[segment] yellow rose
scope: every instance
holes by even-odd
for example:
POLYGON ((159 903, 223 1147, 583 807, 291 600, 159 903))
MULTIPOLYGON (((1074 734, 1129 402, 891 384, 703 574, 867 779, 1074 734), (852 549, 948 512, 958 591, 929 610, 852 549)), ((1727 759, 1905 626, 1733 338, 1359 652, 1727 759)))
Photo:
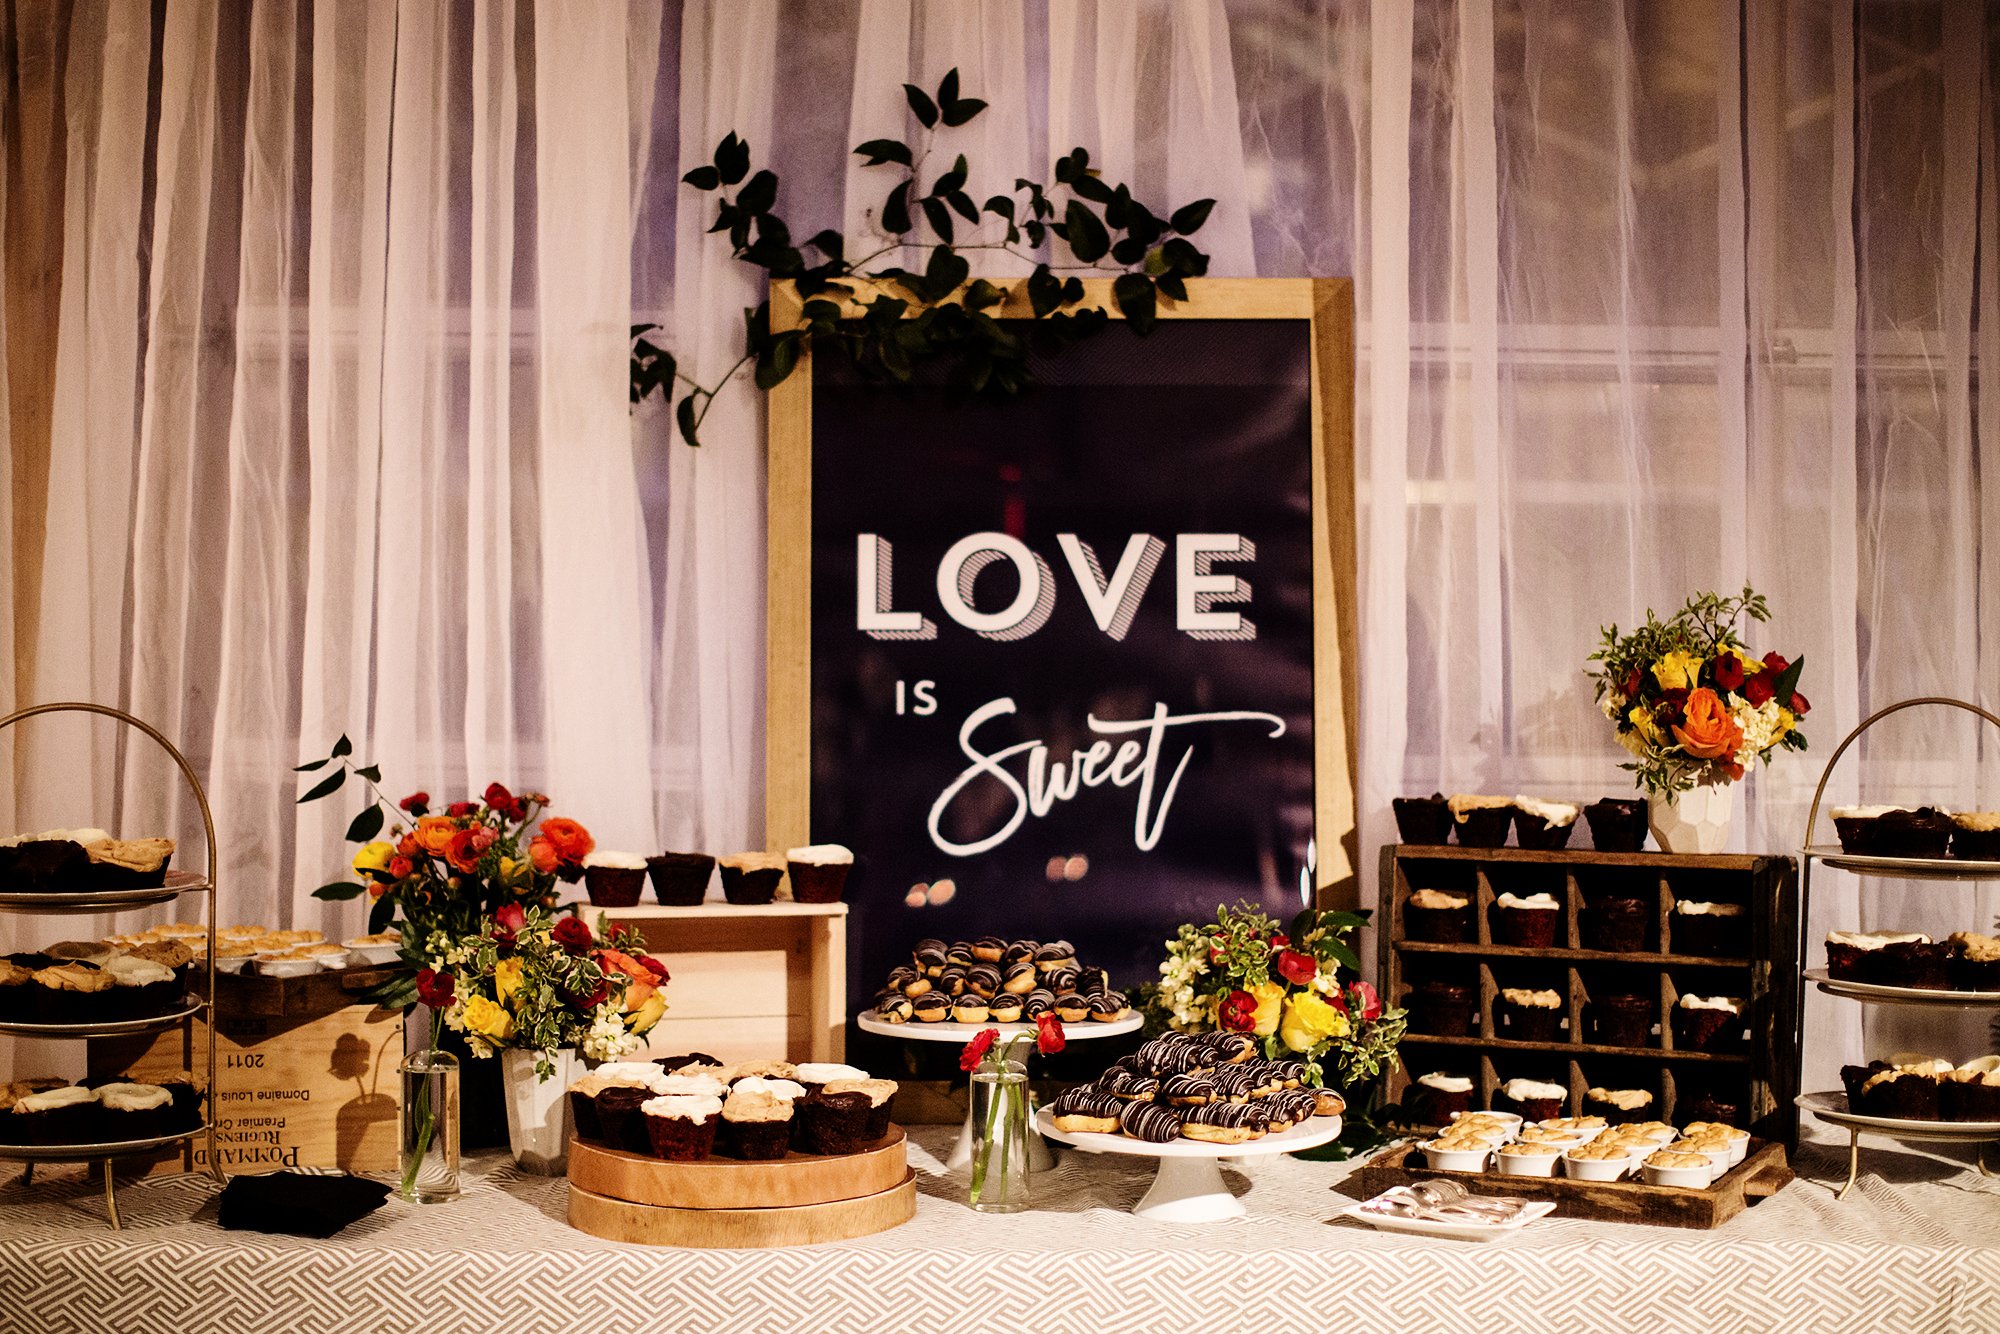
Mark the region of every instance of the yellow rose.
POLYGON ((1280 983, 1267 982, 1248 989, 1257 1003, 1252 1015, 1254 1036, 1268 1037, 1278 1029, 1285 989, 1280 983))
POLYGON ((1778 716, 1778 723, 1772 734, 1769 745, 1775 745, 1782 740, 1796 727, 1796 719, 1792 712, 1787 709, 1780 708, 1778 716))
POLYGON ((663 992, 656 989, 640 1007, 627 1018, 628 1030, 635 1035, 642 1036, 649 1032, 660 1020, 667 1008, 663 992))
POLYGON ((395 852, 394 845, 384 841, 374 841, 363 846, 354 857, 352 864, 354 870, 366 878, 370 872, 385 872, 395 852))
POLYGON ((504 1004, 511 1004, 514 998, 522 989, 524 978, 524 963, 517 957, 500 960, 495 966, 494 985, 497 999, 504 1004))
POLYGON ((498 1003, 483 996, 472 996, 464 1004, 463 1021, 468 1031, 495 1044, 503 1043, 514 1037, 515 1029, 511 1015, 498 1003))
POLYGON ((1305 1052, 1324 1039, 1342 1037, 1348 1032, 1348 1023, 1345 1015, 1317 995, 1307 992, 1293 997, 1286 1007, 1283 1021, 1278 1031, 1281 1041, 1294 1052, 1305 1052))
POLYGON ((1629 721, 1643 742, 1650 745, 1659 743, 1662 738, 1662 733, 1651 715, 1644 706, 1634 706, 1627 715, 1629 721))
POLYGON ((1662 689, 1692 689, 1698 682, 1702 660, 1684 651, 1676 650, 1665 655, 1653 668, 1653 675, 1662 689))

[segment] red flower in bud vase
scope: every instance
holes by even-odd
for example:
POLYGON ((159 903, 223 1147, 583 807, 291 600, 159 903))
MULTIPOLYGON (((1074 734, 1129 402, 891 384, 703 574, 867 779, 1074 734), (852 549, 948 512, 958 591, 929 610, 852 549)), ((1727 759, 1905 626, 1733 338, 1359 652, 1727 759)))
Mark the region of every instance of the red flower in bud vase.
POLYGON ((470 816, 478 810, 478 803, 469 801, 451 803, 447 808, 447 816, 454 818, 462 818, 470 816))
POLYGON ((579 955, 589 949, 594 942, 591 930, 581 919, 571 916, 557 921, 552 929, 552 939, 570 955, 579 955))
POLYGON ((413 817, 420 817, 428 812, 430 797, 428 793, 420 791, 407 796, 399 802, 399 808, 413 817))
POLYGON ((1289 983, 1301 986, 1309 984, 1318 974, 1318 965, 1312 957, 1289 949, 1282 949, 1277 956, 1276 968, 1280 976, 1289 983))
POLYGON ((418 995, 423 1004, 434 1010, 442 1010, 452 1005, 455 995, 455 976, 426 968, 419 971, 417 978, 418 995))
POLYGON ((1046 1012, 1036 1016, 1037 1034, 1036 1042, 1038 1051, 1044 1055, 1054 1055, 1064 1050, 1066 1043, 1066 1035, 1060 1020, 1053 1012, 1046 1012))
POLYGON ((1350 989, 1363 1021, 1372 1021, 1380 1017, 1383 1010, 1383 1005, 1377 990, 1370 984, 1361 980, 1350 989))
POLYGON ((1739 690, 1747 676, 1742 660, 1735 653, 1722 653, 1712 660, 1713 674, 1716 685, 1726 691, 1739 690))
POLYGON ((1765 671, 1751 677, 1746 682, 1742 691, 1744 699, 1754 708, 1759 708, 1774 697, 1775 692, 1771 673, 1765 671))
POLYGON ((1790 711, 1797 717, 1804 717, 1810 710, 1810 702, 1802 693, 1794 692, 1790 702, 1790 711))
POLYGON ((1237 1032, 1250 1032, 1255 1026, 1256 999, 1246 991, 1236 990, 1224 998, 1219 1007, 1218 1018, 1221 1025, 1225 1030, 1237 1032))
POLYGON ((959 1060, 961 1071, 970 1072, 976 1069, 993 1046, 998 1037, 998 1029, 989 1028, 981 1031, 968 1043, 962 1051, 959 1060))
POLYGON ((494 913, 495 929, 492 937, 501 945, 512 945, 515 941, 517 934, 525 925, 525 910, 520 904, 503 904, 494 913))

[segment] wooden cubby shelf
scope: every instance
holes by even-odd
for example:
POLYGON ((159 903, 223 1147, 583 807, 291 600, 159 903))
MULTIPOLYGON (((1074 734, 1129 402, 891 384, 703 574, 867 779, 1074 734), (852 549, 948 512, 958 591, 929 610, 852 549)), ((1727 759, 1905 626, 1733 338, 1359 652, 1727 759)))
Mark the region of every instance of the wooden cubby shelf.
MULTIPOLYGON (((1590 1087, 1646 1088, 1655 1098, 1647 1116, 1682 1124, 1720 1104, 1733 1108, 1739 1124, 1766 1138, 1796 1142, 1798 1072, 1796 1051, 1798 916, 1794 864, 1790 858, 1754 855, 1704 856, 1398 845, 1383 850, 1377 945, 1385 997, 1408 1008, 1419 987, 1431 986, 1423 1012, 1413 1012, 1401 1067, 1388 1081, 1391 1098, 1401 1098, 1421 1076, 1434 1071, 1472 1079, 1475 1106, 1510 1110, 1500 1089, 1520 1077, 1565 1088, 1564 1114, 1580 1116, 1590 1087), (1743 1002, 1740 1026, 1701 1051, 1681 1048, 1674 1017, 1685 994, 1730 996, 1743 1002), (1560 911, 1547 947, 1505 944, 1496 932, 1497 900, 1505 894, 1554 896, 1560 911), (1467 900, 1464 940, 1411 939, 1405 910, 1412 894, 1429 889, 1467 900), (1604 900, 1639 901, 1622 920, 1639 926, 1639 948, 1607 950, 1592 909, 1604 900), (1560 999, 1552 1034, 1547 1023, 1505 1001, 1505 990, 1554 991, 1560 999), (1600 1004, 1615 997, 1625 1028, 1615 1044, 1598 1041, 1600 1004), (1725 917, 1676 913, 1682 902, 1738 904, 1742 913, 1725 917)), ((1421 1098, 1405 1104, 1421 1124, 1421 1098)))

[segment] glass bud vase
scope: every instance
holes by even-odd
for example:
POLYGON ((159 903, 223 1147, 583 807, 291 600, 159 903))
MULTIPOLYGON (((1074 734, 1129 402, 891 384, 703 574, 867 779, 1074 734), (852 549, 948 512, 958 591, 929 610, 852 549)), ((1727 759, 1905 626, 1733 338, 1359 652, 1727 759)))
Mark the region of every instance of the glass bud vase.
POLYGON ((459 1062, 451 1053, 427 1048, 408 1055, 400 1067, 402 1099, 400 1113, 400 1196, 415 1203, 441 1203, 456 1198, 459 1192, 459 1062))
POLYGON ((1029 1118, 1027 1073, 1023 1063, 1010 1061, 1001 1067, 982 1066, 971 1075, 971 1112, 974 1129, 973 1166, 969 1202, 975 1211, 994 1213, 1023 1212, 1028 1206, 1029 1171, 1028 1152, 1029 1118))

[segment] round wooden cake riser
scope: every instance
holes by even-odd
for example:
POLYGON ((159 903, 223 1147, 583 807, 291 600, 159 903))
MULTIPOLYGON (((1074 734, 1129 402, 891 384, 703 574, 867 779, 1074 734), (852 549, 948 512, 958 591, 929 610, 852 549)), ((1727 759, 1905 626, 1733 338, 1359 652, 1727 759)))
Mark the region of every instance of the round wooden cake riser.
POLYGON ((768 1248, 846 1240, 885 1231, 910 1220, 916 1211, 915 1173, 906 1169, 900 1183, 889 1190, 859 1198, 790 1207, 734 1209, 695 1209, 652 1206, 600 1196, 571 1183, 568 1220, 573 1227, 592 1235, 622 1243, 695 1248, 768 1248))
POLYGON ((823 1156, 792 1154, 778 1160, 748 1161, 715 1157, 696 1162, 673 1162, 640 1155, 581 1140, 571 1141, 567 1173, 572 1185, 598 1196, 648 1206, 697 1210, 759 1210, 830 1203, 877 1195, 894 1188, 907 1176, 906 1138, 901 1128, 892 1126, 889 1135, 868 1150, 849 1155, 823 1156))

